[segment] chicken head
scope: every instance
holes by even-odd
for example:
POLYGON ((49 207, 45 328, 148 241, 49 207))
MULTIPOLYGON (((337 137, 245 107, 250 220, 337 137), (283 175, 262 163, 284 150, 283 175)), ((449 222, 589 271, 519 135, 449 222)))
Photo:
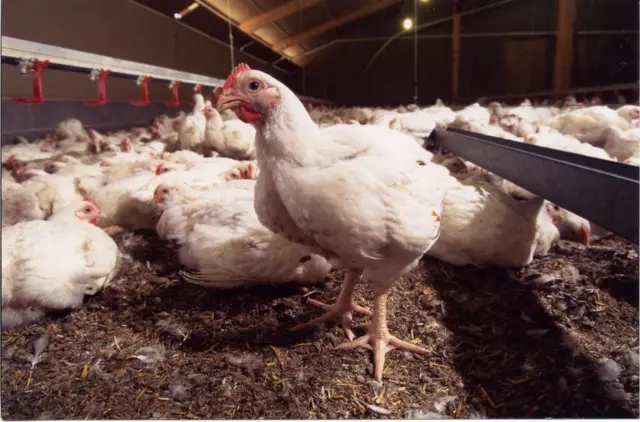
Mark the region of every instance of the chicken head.
POLYGON ((168 202, 171 198, 173 194, 178 192, 180 190, 176 187, 171 187, 167 185, 163 184, 159 184, 155 189, 153 193, 153 203, 158 204, 164 204, 168 202))
POLYGON ((591 226, 588 220, 571 213, 555 204, 551 203, 547 203, 546 207, 548 215, 552 218, 552 222, 558 230, 562 239, 564 239, 576 241, 588 247, 591 234, 591 226))
POLYGON ((281 97, 276 86, 278 84, 272 84, 271 78, 267 75, 251 70, 246 64, 242 63, 236 67, 226 81, 218 98, 217 108, 220 112, 229 109, 234 111, 239 119, 245 123, 250 123, 260 121, 264 119, 269 111, 277 107, 280 102, 281 97))
POLYGON ((248 163, 242 163, 234 166, 234 167, 222 174, 222 178, 224 181, 239 180, 244 179, 257 180, 258 174, 258 167, 256 163, 250 162, 248 163))
POLYGON ((174 171, 175 169, 169 166, 164 163, 159 163, 161 164, 158 164, 155 170, 155 174, 158 175, 160 175, 169 172, 174 171))
POLYGON ((121 141, 120 144, 121 150, 124 152, 131 152, 133 149, 132 144, 129 138, 128 137, 124 137, 121 141))
POLYGON ((97 203, 90 198, 85 196, 82 201, 80 207, 76 210, 75 214, 78 220, 85 221, 95 225, 101 217, 105 217, 97 203))

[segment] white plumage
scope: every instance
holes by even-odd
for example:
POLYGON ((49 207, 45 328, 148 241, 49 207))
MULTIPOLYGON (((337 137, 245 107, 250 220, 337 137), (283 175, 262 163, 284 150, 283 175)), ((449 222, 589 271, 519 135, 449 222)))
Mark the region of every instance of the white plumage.
POLYGON ((164 203, 166 209, 157 225, 159 236, 180 244, 179 257, 182 264, 194 272, 183 273, 184 280, 207 287, 232 288, 250 284, 275 284, 293 281, 312 283, 326 276, 332 266, 320 256, 310 254, 305 248, 271 232, 260 224, 253 208, 254 181, 246 180, 229 183, 206 192, 196 192, 185 186, 173 186, 159 185, 156 189, 157 201, 164 203))
POLYGON ((353 311, 373 316, 367 335, 340 347, 374 349, 374 376, 381 380, 385 353, 394 347, 424 354, 426 350, 390 335, 386 320, 386 299, 396 280, 416 266, 425 253, 454 265, 523 267, 547 252, 560 237, 586 244, 609 234, 583 218, 546 201, 475 164, 445 152, 431 153, 422 147, 434 128, 452 127, 589 156, 640 165, 639 143, 640 107, 627 105, 616 110, 600 105, 585 107, 570 96, 562 107, 539 107, 526 100, 515 108, 492 102, 487 108, 478 103, 460 108, 439 101, 425 108, 414 104, 385 109, 364 107, 316 108, 308 113, 289 88, 269 76, 240 65, 217 93, 219 110, 197 93, 191 113, 157 117, 151 126, 102 133, 86 128, 75 118, 59 123, 55 135, 30 143, 23 139, 2 148, 3 178, 3 327, 40 319, 48 310, 80 306, 84 294, 93 294, 112 281, 120 255, 109 235, 123 230, 154 229, 161 239, 178 244, 177 259, 188 270, 180 272, 185 281, 220 290, 259 284, 314 283, 328 274, 333 265, 347 272, 340 296, 332 306, 310 300, 329 312, 295 329, 338 317, 350 340, 355 337, 350 324, 353 311), (353 303, 354 286, 364 277, 375 296, 373 313, 353 303), (101 209, 99 221, 83 222, 80 205, 84 196, 91 196, 101 209))
POLYGON ((289 240, 303 244, 329 259, 332 264, 349 271, 340 297, 327 315, 343 317, 354 310, 351 300, 353 286, 362 273, 375 292, 374 319, 368 335, 350 344, 349 348, 372 344, 375 358, 375 377, 381 380, 386 346, 391 345, 425 354, 423 349, 389 335, 386 323, 386 299, 389 290, 398 277, 412 269, 438 238, 444 188, 454 180, 443 167, 417 160, 423 150, 408 136, 389 129, 352 125, 341 125, 319 130, 300 102, 288 88, 270 76, 241 66, 229 78, 218 101, 219 108, 238 108, 238 115, 247 121, 254 121, 257 129, 256 150, 260 169, 255 196, 255 208, 261 223, 275 233, 285 235, 289 240), (254 87, 257 94, 248 94, 254 87))
POLYGON ((88 221, 99 218, 101 212, 93 203, 86 201, 78 201, 57 212, 47 221, 36 221, 22 222, 2 229, 2 284, 3 328, 8 328, 40 318, 46 311, 80 307, 85 294, 93 295, 106 286, 113 278, 116 272, 119 254, 115 242, 104 232, 88 221))

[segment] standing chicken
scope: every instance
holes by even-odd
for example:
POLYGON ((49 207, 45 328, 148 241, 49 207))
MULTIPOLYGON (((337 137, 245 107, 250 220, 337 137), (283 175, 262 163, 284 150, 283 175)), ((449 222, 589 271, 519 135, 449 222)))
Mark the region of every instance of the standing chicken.
POLYGON ((182 120, 178 128, 179 138, 179 142, 181 149, 201 150, 203 146, 202 143, 204 141, 206 121, 204 113, 206 105, 203 96, 200 94, 194 94, 194 106, 193 111, 182 120))
POLYGON ((255 194, 254 206, 260 222, 272 231, 311 248, 348 272, 339 297, 326 314, 296 328, 300 329, 335 317, 342 317, 343 325, 350 338, 350 312, 364 310, 355 306, 352 301, 354 287, 363 273, 373 290, 374 302, 372 321, 367 335, 344 344, 342 348, 364 347, 373 351, 376 379, 381 381, 386 353, 396 348, 426 355, 425 349, 399 339, 388 332, 386 317, 386 304, 390 289, 398 278, 412 269, 438 239, 444 179, 454 180, 445 168, 416 158, 423 151, 410 136, 386 128, 355 125, 340 125, 320 130, 309 116, 304 106, 290 89, 269 75, 240 63, 226 80, 218 102, 218 110, 234 109, 240 119, 256 126, 256 154, 260 169, 255 194))
POLYGON ((205 109, 204 113, 207 120, 204 142, 209 146, 222 155, 238 159, 250 159, 254 158, 254 151, 255 129, 251 126, 236 119, 226 120, 225 122, 219 112, 213 107, 209 105, 205 109))

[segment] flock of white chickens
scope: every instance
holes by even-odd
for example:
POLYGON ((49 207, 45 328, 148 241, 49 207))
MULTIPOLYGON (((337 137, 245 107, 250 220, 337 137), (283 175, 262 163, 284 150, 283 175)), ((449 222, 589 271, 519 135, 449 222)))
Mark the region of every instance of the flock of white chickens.
POLYGON ((392 336, 386 328, 386 296, 396 278, 412 269, 425 253, 454 265, 521 267, 547 252, 560 237, 585 243, 607 234, 604 230, 452 154, 428 152, 423 141, 435 127, 451 127, 640 166, 640 107, 631 104, 617 109, 568 102, 563 108, 535 107, 526 102, 517 107, 471 105, 456 112, 440 102, 427 108, 411 106, 396 109, 342 108, 306 110, 289 89, 265 73, 238 66, 210 103, 197 93, 192 113, 158 117, 150 127, 110 133, 88 130, 76 119, 65 120, 45 139, 2 146, 2 324, 4 329, 39 320, 49 311, 80 307, 85 295, 95 294, 114 280, 123 259, 111 235, 124 230, 151 229, 168 242, 176 242, 184 280, 211 288, 233 288, 251 284, 316 283, 336 267, 348 271, 342 291, 334 306, 312 301, 328 313, 295 329, 339 317, 350 341, 343 348, 365 347, 375 352, 375 378, 381 379, 385 352, 399 347, 421 354, 423 349, 392 336), (374 290, 374 313, 352 302, 354 285, 365 278, 374 290), (352 311, 373 315, 369 334, 356 340, 350 326, 352 311))

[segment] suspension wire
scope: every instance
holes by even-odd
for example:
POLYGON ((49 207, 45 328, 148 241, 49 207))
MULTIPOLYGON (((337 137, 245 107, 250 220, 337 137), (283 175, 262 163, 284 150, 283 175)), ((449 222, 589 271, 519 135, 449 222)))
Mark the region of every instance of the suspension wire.
MULTIPOLYGON (((304 25, 302 12, 302 8, 300 4, 300 0, 297 0, 298 5, 299 23, 299 32, 301 33, 304 29, 304 25)), ((301 66, 301 75, 302 93, 306 95, 306 79, 305 68, 301 66)))
POLYGON ((230 54, 231 70, 235 67, 234 46, 234 39, 232 31, 231 14, 231 9, 230 0, 227 0, 227 16, 228 28, 229 46, 230 54))
POLYGON ((418 0, 414 0, 414 92, 413 99, 416 106, 418 103, 418 94, 419 90, 418 73, 418 0))

